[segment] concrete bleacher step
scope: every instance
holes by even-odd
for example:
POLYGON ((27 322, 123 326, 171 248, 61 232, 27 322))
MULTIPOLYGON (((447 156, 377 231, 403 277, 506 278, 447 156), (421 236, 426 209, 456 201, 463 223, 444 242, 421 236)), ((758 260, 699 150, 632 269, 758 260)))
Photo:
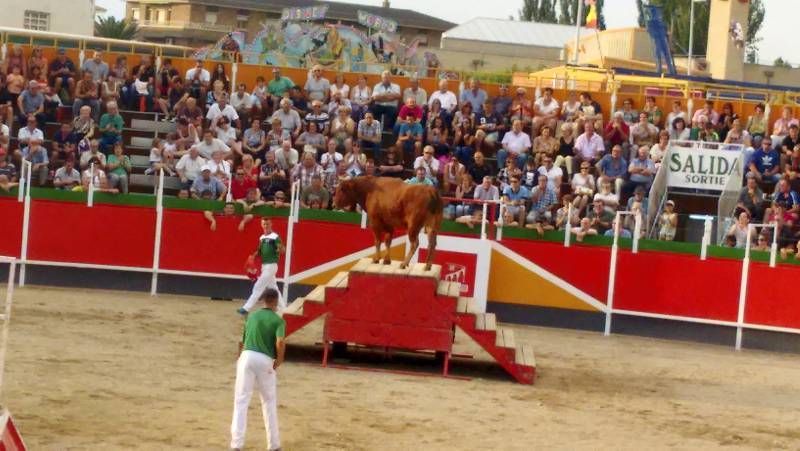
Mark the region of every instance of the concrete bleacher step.
POLYGON ((483 331, 496 331, 497 327, 496 322, 496 315, 493 313, 483 313, 475 315, 475 329, 483 331))
POLYGON ((522 366, 532 367, 536 368, 536 363, 534 354, 532 346, 527 344, 522 344, 515 348, 515 364, 522 366))
POLYGON ((147 169, 150 165, 149 156, 139 155, 130 155, 131 163, 134 168, 142 168, 147 169))
MULTIPOLYGON (((129 179, 129 184, 132 189, 135 187, 155 189, 157 183, 158 177, 154 175, 136 174, 130 174, 129 179)), ((181 189, 181 185, 180 178, 175 176, 164 176, 164 190, 176 191, 181 189)))
POLYGON ((171 122, 157 121, 156 120, 132 118, 130 128, 137 130, 164 133, 170 133, 176 131, 176 124, 171 122))

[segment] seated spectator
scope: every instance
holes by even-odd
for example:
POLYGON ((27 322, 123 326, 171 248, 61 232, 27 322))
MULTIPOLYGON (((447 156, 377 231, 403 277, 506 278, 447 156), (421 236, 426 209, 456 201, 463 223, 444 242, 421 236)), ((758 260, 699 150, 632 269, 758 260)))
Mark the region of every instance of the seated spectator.
POLYGON ((241 204, 245 213, 249 213, 255 208, 262 205, 265 205, 265 203, 261 198, 261 193, 257 187, 252 187, 248 189, 244 198, 237 199, 236 201, 241 204))
POLYGON ((100 91, 98 82, 94 81, 92 73, 89 71, 84 71, 81 78, 76 85, 75 94, 75 98, 73 102, 73 115, 77 116, 81 107, 86 106, 90 107, 92 114, 92 116, 96 121, 99 116, 100 107, 99 103, 100 91))
POLYGON ((217 63, 214 69, 211 73, 211 82, 213 86, 217 81, 222 82, 223 89, 225 92, 230 93, 231 89, 230 81, 226 73, 225 65, 221 63, 217 63))
POLYGON ((651 96, 645 96, 645 104, 643 108, 642 107, 642 112, 647 113, 648 122, 657 128, 657 129, 661 127, 663 118, 663 113, 656 103, 655 97, 651 96))
POLYGON ((415 169, 423 168, 425 172, 425 176, 429 179, 433 185, 437 185, 440 172, 440 162, 434 156, 434 149, 430 146, 426 146, 423 150, 422 155, 416 158, 412 167, 415 169))
POLYGON ((342 108, 338 109, 336 117, 331 121, 330 136, 337 141, 338 144, 343 144, 345 139, 352 138, 355 134, 356 128, 356 124, 350 116, 350 110, 349 106, 343 106, 342 108))
MULTIPOLYGON (((796 222, 800 213, 800 195, 795 191, 791 189, 791 186, 787 180, 780 179, 776 185, 773 195, 773 202, 782 204, 785 207, 787 214, 791 215, 792 221, 796 222)), ((765 216, 769 217, 771 212, 769 208, 765 212, 765 216)))
POLYGON ((398 114, 398 100, 400 100, 401 93, 399 85, 391 82, 389 71, 384 71, 381 75, 381 83, 376 84, 372 90, 372 103, 371 110, 375 118, 379 120, 387 130, 392 130, 398 114))
POLYGON ((594 100, 588 92, 582 92, 579 94, 580 108, 577 119, 579 129, 583 129, 586 123, 591 123, 594 125, 594 129, 602 130, 602 110, 600 104, 594 100))
MULTIPOLYGON (((204 217, 210 222, 210 231, 216 231, 216 225, 217 227, 215 216, 227 217, 231 217, 235 216, 235 202, 226 202, 221 212, 213 212, 208 210, 204 211, 204 217)), ((253 219, 253 215, 249 214, 245 214, 239 224, 237 228, 239 232, 244 231, 246 224, 253 219)))
MULTIPOLYGON (((268 89, 268 85, 266 82, 264 77, 260 75, 256 77, 256 84, 253 89, 250 101, 253 113, 259 112, 262 115, 267 117, 271 114, 273 107, 272 97, 268 89)), ((279 97, 274 104, 277 105, 280 99, 279 97)))
MULTIPOLYGON (((267 150, 267 141, 265 131, 262 129, 260 120, 255 118, 251 120, 251 126, 243 132, 242 149, 244 156, 249 155, 254 161, 256 166, 260 165, 267 150)), ((278 120, 278 128, 280 124, 278 120)))
POLYGON ((771 246, 766 235, 762 233, 763 234, 759 234, 756 240, 756 244, 752 248, 752 250, 757 251, 764 252, 768 252, 771 250, 771 246))
POLYGON ((235 128, 241 128, 240 116, 233 106, 228 103, 229 101, 227 94, 220 96, 217 102, 212 104, 208 110, 206 117, 210 124, 210 127, 213 128, 218 125, 219 121, 223 117, 227 118, 230 123, 235 125, 235 128))
POLYGON ((615 220, 612 221, 612 226, 607 230, 603 233, 603 236, 608 237, 614 237, 615 231, 615 227, 618 231, 617 233, 619 238, 629 239, 633 238, 632 232, 628 229, 624 227, 615 220))
POLYGON ((555 218, 552 226, 544 228, 547 229, 564 230, 569 231, 574 227, 579 225, 580 219, 579 210, 571 205, 574 201, 573 197, 568 194, 562 195, 561 206, 556 212, 555 218))
POLYGON ((89 149, 85 151, 80 154, 80 168, 83 170, 89 168, 90 162, 94 159, 100 162, 100 163, 104 168, 107 160, 106 155, 100 152, 100 146, 99 141, 95 140, 91 140, 89 143, 89 149))
POLYGON ((530 210, 527 215, 525 228, 535 228, 540 235, 544 235, 544 225, 550 225, 552 218, 552 209, 558 202, 558 196, 556 190, 551 187, 548 183, 548 179, 546 175, 540 175, 538 179, 538 185, 531 190, 530 204, 530 210))
POLYGON ((527 158, 532 145, 529 135, 523 132, 523 122, 517 118, 512 124, 512 130, 505 134, 502 143, 502 149, 497 152, 497 163, 501 166, 505 167, 506 159, 510 157, 514 159, 518 168, 524 167, 527 158))
POLYGON ((175 119, 178 112, 183 106, 189 98, 189 90, 185 87, 181 78, 176 76, 172 79, 167 88, 167 92, 163 97, 159 97, 157 100, 159 107, 164 116, 164 120, 175 119))
POLYGON ((612 209, 616 209, 619 205, 619 195, 611 191, 611 182, 608 180, 600 180, 598 192, 594 194, 593 201, 601 200, 607 208, 612 209))
MULTIPOLYGON (((782 162, 789 163, 794 153, 795 148, 800 144, 800 128, 795 123, 789 127, 787 135, 778 142, 780 146, 781 156, 782 162)), ((772 142, 775 142, 774 138, 772 142)))
POLYGON ((236 91, 230 97, 230 105, 236 112, 239 117, 246 123, 251 116, 253 107, 252 99, 252 95, 246 91, 246 85, 243 83, 239 83, 236 91))
MULTIPOLYGON (((674 100, 672 103, 672 111, 666 117, 665 129, 671 136, 675 130, 675 122, 678 118, 682 119, 683 129, 686 129, 686 112, 682 110, 681 100, 674 100)), ((672 138, 675 139, 684 139, 682 138, 672 138)))
POLYGON ((532 123, 532 135, 538 136, 539 130, 542 126, 546 126, 553 130, 556 128, 560 110, 559 102, 553 98, 553 89, 547 86, 543 91, 543 95, 534 102, 534 115, 532 123))
MULTIPOLYGON (((308 122, 306 131, 300 134, 295 143, 297 147, 302 148, 306 146, 312 146, 316 150, 318 154, 322 154, 325 150, 326 144, 329 140, 321 133, 319 133, 317 122, 308 122)), ((333 140, 335 144, 337 142, 333 140)))
POLYGON ((597 160, 605 151, 605 149, 602 137, 595 133, 595 127, 593 122, 589 120, 583 127, 584 132, 576 138, 574 146, 575 157, 579 165, 581 161, 586 161, 591 164, 595 164, 597 160))
POLYGON ((441 115, 445 123, 449 123, 458 105, 458 100, 455 94, 448 89, 448 82, 445 78, 439 81, 439 89, 431 94, 428 101, 429 111, 441 112, 441 115), (438 103, 438 106, 434 107, 434 103, 438 103))
POLYGON ((413 116, 415 121, 421 122, 423 118, 424 112, 421 106, 417 105, 415 97, 408 97, 399 111, 397 121, 393 128, 393 133, 398 134, 401 123, 407 123, 409 114, 413 116))
POLYGON ((122 141, 122 134, 124 126, 124 121, 122 117, 119 113, 118 107, 115 102, 109 102, 106 106, 107 112, 100 117, 99 130, 101 133, 100 148, 105 154, 117 143, 122 141))
POLYGON ((612 147, 619 144, 623 149, 629 146, 630 138, 630 129, 624 120, 624 116, 620 111, 614 114, 612 119, 606 126, 603 135, 606 147, 612 147))
POLYGON ((209 160, 214 152, 219 151, 225 156, 228 156, 232 149, 224 142, 220 139, 214 136, 214 132, 210 129, 206 129, 203 134, 203 139, 200 143, 196 144, 192 147, 197 149, 201 157, 209 160))
POLYGON ((727 235, 734 237, 736 241, 735 248, 745 248, 749 232, 750 224, 750 218, 749 214, 745 212, 741 212, 738 217, 736 222, 727 230, 727 235))
POLYGON ((755 106, 753 115, 749 115, 745 129, 753 136, 765 137, 768 129, 767 118, 764 112, 765 108, 763 104, 759 104, 755 106))
POLYGON ((486 134, 486 143, 493 148, 496 143, 501 140, 507 127, 505 117, 494 111, 491 101, 487 100, 484 104, 483 110, 485 113, 478 118, 477 126, 477 130, 481 131, 486 134))
POLYGON ((571 184, 574 196, 573 206, 579 211, 582 211, 587 206, 589 201, 593 199, 594 193, 596 189, 596 184, 594 176, 589 171, 590 167, 588 162, 581 162, 580 171, 573 176, 571 184))
POLYGON ((588 212, 586 216, 589 221, 590 227, 595 230, 597 235, 602 235, 611 228, 612 223, 614 222, 615 216, 611 209, 607 207, 601 199, 595 198, 592 207, 588 212))
POLYGON ((669 147, 669 142, 670 138, 669 133, 665 130, 659 131, 658 141, 650 148, 648 153, 649 157, 653 162, 655 166, 655 171, 657 172, 661 165, 663 159, 666 155, 667 151, 669 147))
POLYGON ((780 155, 777 150, 773 149, 770 138, 766 137, 762 139, 760 148, 754 152, 749 163, 749 169, 748 173, 753 174, 757 181, 761 181, 771 183, 777 182, 781 177, 780 155))
POLYGON ((298 86, 293 86, 289 92, 289 99, 288 97, 290 108, 297 113, 298 113, 299 117, 304 117, 310 111, 309 104, 306 98, 302 89, 298 86))
POLYGON ((244 155, 240 167, 244 170, 245 178, 251 180, 255 183, 257 183, 260 170, 259 165, 256 165, 254 159, 249 155, 244 155))
POLYGON ((625 184, 623 188, 623 195, 631 195, 636 187, 641 187, 648 191, 653 182, 655 176, 656 170, 654 162, 649 157, 649 147, 640 146, 637 152, 637 158, 631 161, 628 167, 628 171, 630 175, 629 179, 625 184))
POLYGON ((568 179, 571 178, 574 171, 573 161, 573 157, 575 153, 574 147, 575 141, 575 135, 573 132, 573 123, 564 123, 561 127, 562 136, 560 137, 558 142, 559 144, 554 164, 559 167, 568 174, 568 179))
POLYGON ((422 125, 417 121, 415 120, 413 115, 408 115, 405 123, 401 124, 399 131, 398 137, 396 142, 396 146, 402 149, 405 155, 409 157, 420 155, 422 150, 422 143, 424 132, 422 125))
MULTIPOLYGON (((623 100, 623 104, 621 109, 614 112, 613 117, 615 118, 620 116, 624 124, 625 124, 629 127, 633 126, 639 120, 639 115, 638 111, 633 108, 633 99, 628 98, 628 99, 623 100)), ((608 130, 608 126, 606 126, 606 130, 608 130)))
POLYGON ((486 161, 482 152, 476 152, 473 156, 473 161, 471 164, 467 164, 467 171, 474 180, 483 180, 484 177, 489 176, 493 178, 495 169, 490 163, 486 161))
POLYGON ((763 213, 761 206, 764 200, 764 194, 758 185, 754 174, 748 173, 745 178, 746 182, 745 186, 740 190, 736 208, 733 216, 738 217, 742 212, 746 213, 755 220, 761 220, 763 213))
POLYGON ((182 156, 176 165, 176 170, 180 179, 182 186, 187 189, 192 186, 194 182, 199 176, 202 168, 206 166, 206 159, 199 155, 199 151, 196 146, 192 146, 187 153, 182 156))
MULTIPOLYGON (((218 139, 228 147, 228 152, 226 152, 222 149, 214 149, 217 150, 222 150, 225 157, 234 159, 239 161, 243 155, 242 144, 238 139, 238 129, 234 128, 226 117, 221 117, 218 122, 216 127, 210 128, 216 132, 216 138, 218 139)), ((198 145, 204 145, 206 142, 202 142, 198 145)), ((201 147, 201 154, 204 150, 201 147)))
POLYGON ((681 117, 677 117, 672 123, 672 126, 670 132, 670 140, 674 140, 685 141, 691 139, 691 130, 687 128, 685 120, 681 117))
POLYGON ((284 140, 280 148, 274 151, 275 161, 280 168, 289 173, 299 161, 299 152, 291 146, 291 141, 287 140, 284 140))
POLYGON ((102 192, 114 194, 118 193, 117 189, 110 186, 105 172, 103 169, 103 165, 98 158, 93 158, 89 160, 87 168, 83 172, 81 185, 73 188, 73 191, 88 192, 91 190, 98 192, 102 192))
POLYGON ((197 105, 197 100, 193 97, 189 97, 182 106, 179 107, 177 115, 178 119, 176 123, 181 124, 182 120, 185 121, 187 126, 193 127, 197 130, 203 130, 202 123, 204 116, 202 108, 197 105))
POLYGON ((484 114, 482 108, 484 103, 488 98, 487 92, 480 87, 480 81, 472 77, 468 82, 467 89, 462 90, 458 100, 461 105, 468 103, 471 105, 473 111, 479 114, 484 114))
POLYGON ((395 146, 390 146, 386 151, 384 159, 378 162, 377 171, 380 176, 386 177, 403 178, 405 170, 403 164, 403 152, 395 146))
POLYGON ((352 109, 352 116, 354 120, 359 121, 363 118, 368 110, 371 100, 371 90, 367 84, 367 80, 365 75, 359 73, 357 83, 350 91, 350 101, 352 109))
POLYGON ((49 169, 49 160, 46 149, 42 145, 42 141, 37 138, 31 138, 27 146, 22 149, 21 155, 23 159, 32 163, 31 170, 32 178, 36 177, 39 186, 44 186, 47 181, 49 169))
POLYGON ((291 183, 298 183, 301 191, 311 186, 314 177, 319 177, 321 182, 324 172, 322 166, 316 163, 316 151, 306 150, 303 154, 301 163, 294 166, 293 170, 291 172, 291 183))
POLYGON ((705 116, 701 116, 698 122, 698 126, 694 128, 690 131, 690 139, 695 141, 712 142, 720 142, 719 135, 712 122, 705 116))
POLYGON ((286 96, 291 90, 293 88, 297 88, 291 78, 284 76, 282 76, 280 68, 276 66, 272 68, 273 78, 268 82, 267 89, 270 95, 273 106, 277 106, 280 100, 286 96))
POLYGON ((523 177, 523 173, 516 165, 512 159, 508 159, 506 162, 506 166, 498 171, 496 179, 500 186, 500 189, 503 190, 510 185, 511 180, 514 176, 520 178, 522 186, 527 188, 535 185, 532 183, 528 185, 523 177))
POLYGON ((500 198, 500 192, 498 188, 492 182, 492 178, 489 176, 484 176, 480 185, 475 186, 474 196, 473 196, 475 200, 487 201, 498 201, 500 198))
POLYGON ((29 116, 32 115, 36 119, 38 127, 43 127, 46 121, 45 106, 45 97, 38 82, 32 80, 28 83, 27 88, 20 93, 15 99, 11 99, 18 108, 20 115, 20 124, 26 124, 29 116))
POLYGON ((85 139, 87 140, 95 138, 95 130, 97 123, 92 116, 91 108, 88 106, 84 106, 79 111, 78 115, 73 118, 72 123, 72 129, 76 136, 77 141, 79 142, 85 139))
POLYGON ((128 194, 129 178, 129 173, 131 172, 132 166, 129 156, 124 155, 122 143, 116 143, 113 149, 113 153, 108 156, 105 167, 108 172, 109 182, 109 187, 118 189, 123 194, 128 194))
POLYGON ((702 128, 702 117, 706 117, 706 122, 710 122, 712 125, 716 125, 719 121, 719 114, 714 109, 714 101, 709 99, 704 102, 704 107, 695 111, 692 117, 692 128, 702 128))
MULTIPOLYGON (((478 149, 476 142, 476 133, 474 117, 470 110, 471 108, 470 104, 465 104, 461 111, 456 113, 456 117, 453 122, 453 139, 452 143, 455 157, 463 163, 471 161, 473 156, 474 151, 478 149)), ((444 150, 444 146, 440 146, 440 151, 444 150)), ((482 134, 482 131, 477 131, 482 134)), ((440 154, 440 157, 444 156, 440 154)))
POLYGON ((337 151, 338 147, 336 141, 331 139, 326 143, 326 152, 320 156, 320 165, 322 168, 324 180, 326 188, 330 189, 332 187, 336 186, 335 180, 338 166, 343 160, 342 154, 337 151))
POLYGON ((653 144, 657 143, 658 129, 656 126, 649 122, 649 115, 645 112, 641 112, 639 116, 639 122, 630 128, 630 134, 631 154, 633 159, 636 155, 634 152, 640 147, 644 147, 648 150, 653 144))
POLYGON ((646 218, 648 210, 648 198, 646 197, 647 191, 643 187, 639 186, 633 190, 633 196, 630 197, 627 202, 627 211, 634 211, 636 204, 639 203, 638 208, 642 215, 646 218))
POLYGON ((744 144, 751 137, 748 131, 744 129, 741 123, 741 119, 737 116, 733 116, 731 119, 731 127, 728 131, 726 136, 723 142, 727 144, 744 144))
POLYGON ((279 119, 273 117, 270 130, 267 132, 266 137, 267 147, 264 152, 273 152, 279 149, 282 145, 284 141, 289 140, 291 141, 292 137, 291 132, 283 128, 279 119))
POLYGON ((354 142, 349 139, 345 141, 345 153, 343 162, 346 168, 346 174, 350 177, 357 177, 365 174, 367 160, 366 155, 362 153, 360 145, 357 141, 354 142))
POLYGON ((415 176, 410 178, 405 181, 406 184, 419 185, 425 185, 434 186, 433 181, 428 177, 426 173, 425 168, 421 167, 417 167, 415 170, 415 176))
POLYGON ((519 87, 516 91, 516 95, 513 100, 510 107, 510 119, 512 122, 517 120, 521 121, 523 128, 530 127, 531 123, 532 123, 534 111, 532 102, 526 98, 526 92, 525 88, 519 87))
POLYGON ((571 233, 576 235, 576 242, 582 242, 586 236, 595 236, 598 234, 597 229, 592 227, 592 221, 587 217, 583 217, 585 218, 581 219, 579 225, 571 229, 571 233))
POLYGON ((18 186, 18 177, 15 165, 8 160, 8 153, 4 147, 0 147, 0 190, 8 192, 14 187, 18 186))
POLYGON ((530 193, 528 189, 521 185, 520 177, 514 175, 510 180, 509 186, 505 187, 502 192, 502 199, 508 213, 517 220, 518 225, 523 224, 526 215, 525 206, 526 201, 530 199, 530 193))
POLYGON ((231 178, 231 163, 228 161, 223 159, 223 154, 221 150, 217 150, 212 153, 211 158, 206 161, 206 165, 211 169, 211 174, 217 179, 227 185, 228 182, 231 178))
POLYGON ((560 191, 563 175, 561 168, 554 165, 552 157, 546 156, 543 160, 537 171, 539 175, 544 175, 547 179, 548 183, 548 187, 558 194, 560 191))
POLYGON ((791 126, 800 126, 800 121, 793 117, 793 111, 791 106, 784 106, 782 109, 781 117, 774 122, 771 138, 774 143, 781 143, 790 133, 791 126))
POLYGON ((32 139, 35 139, 41 142, 44 142, 44 135, 41 129, 37 128, 37 121, 34 115, 28 115, 26 126, 19 129, 17 137, 20 147, 27 146, 32 139))
POLYGON ((364 113, 364 119, 359 121, 357 129, 357 138, 361 146, 364 151, 372 151, 376 161, 380 159, 380 155, 382 135, 382 131, 380 122, 375 120, 373 114, 368 111, 364 113))
POLYGON ((322 109, 323 103, 317 99, 312 102, 312 111, 305 116, 306 123, 310 123, 313 122, 317 124, 317 127, 324 135, 329 136, 329 131, 330 117, 328 113, 322 109))
POLYGON ((163 169, 168 175, 173 176, 175 175, 175 165, 174 154, 163 141, 158 138, 154 138, 152 144, 149 157, 149 167, 145 171, 145 175, 157 174, 163 169))
POLYGON ((61 124, 60 128, 54 135, 51 143, 52 147, 52 155, 57 155, 63 160, 66 156, 66 148, 67 144, 76 145, 79 140, 78 136, 75 134, 71 123, 67 122, 61 124))
MULTIPOLYGON (((460 179, 460 183, 455 188, 454 193, 456 200, 470 199, 474 198, 475 185, 470 176, 467 174, 460 179)), ((464 202, 455 202, 447 205, 444 210, 444 214, 445 218, 452 219, 471 214, 473 208, 472 204, 464 202)))
POLYGON ((55 59, 51 62, 47 72, 50 77, 50 85, 54 87, 55 93, 60 94, 62 88, 67 88, 67 94, 72 97, 75 87, 76 68, 73 62, 66 55, 65 49, 59 48, 55 59))
POLYGON ((300 202, 301 208, 311 208, 311 205, 315 202, 319 203, 321 209, 328 209, 330 201, 330 194, 323 185, 322 177, 318 174, 314 174, 311 178, 310 184, 302 189, 300 197, 300 202))
MULTIPOLYGON (((444 193, 453 193, 456 188, 460 185, 462 179, 470 176, 466 172, 466 167, 453 156, 451 156, 444 164, 444 168, 440 172, 442 175, 442 187, 444 193)), ((441 160, 439 160, 441 166, 441 160)))
POLYGON ((343 96, 342 91, 335 91, 331 96, 330 102, 327 106, 327 113, 332 117, 337 117, 341 109, 346 108, 351 112, 352 110, 351 104, 348 98, 343 96))
POLYGON ((314 65, 304 87, 304 90, 307 94, 309 100, 318 101, 327 105, 330 92, 330 81, 322 76, 322 67, 319 65, 314 65))
MULTIPOLYGON (((271 199, 266 201, 264 205, 276 208, 288 208, 291 206, 291 202, 287 199, 284 191, 276 191, 272 197, 271 195, 271 199)), ((280 178, 277 174, 275 177, 280 178)))
POLYGON ((537 166, 542 165, 543 159, 549 157, 551 160, 555 158, 559 147, 559 141, 553 136, 553 132, 548 125, 540 126, 541 135, 534 138, 532 148, 534 161, 537 166))
POLYGON ((259 168, 258 182, 263 198, 268 200, 273 196, 275 192, 279 190, 283 191, 288 189, 288 178, 286 172, 276 163, 274 153, 271 152, 266 154, 264 163, 259 168))
POLYGON ((195 66, 186 71, 185 78, 189 90, 190 96, 196 99, 199 98, 205 98, 211 83, 211 75, 209 71, 203 67, 203 60, 197 59, 195 62, 195 66))
POLYGON ((133 79, 133 88, 132 103, 128 108, 137 109, 148 111, 152 111, 153 100, 155 93, 155 82, 156 78, 155 67, 152 62, 151 55, 143 55, 140 60, 140 64, 134 67, 132 71, 133 79))
POLYGON ((604 156, 596 165, 598 171, 600 175, 599 179, 601 183, 606 182, 614 184, 616 193, 620 193, 626 177, 628 173, 628 162, 622 156, 622 147, 618 145, 611 148, 611 153, 604 156))
POLYGON ((210 199, 215 200, 224 201, 228 190, 222 182, 212 175, 211 168, 206 164, 201 167, 200 174, 192 183, 191 188, 191 194, 193 199, 202 199, 205 192, 210 193, 210 199))
POLYGON ((664 209, 659 218, 659 226, 658 239, 664 241, 670 241, 674 240, 676 234, 678 221, 678 216, 675 210, 675 202, 669 199, 665 204, 664 209))

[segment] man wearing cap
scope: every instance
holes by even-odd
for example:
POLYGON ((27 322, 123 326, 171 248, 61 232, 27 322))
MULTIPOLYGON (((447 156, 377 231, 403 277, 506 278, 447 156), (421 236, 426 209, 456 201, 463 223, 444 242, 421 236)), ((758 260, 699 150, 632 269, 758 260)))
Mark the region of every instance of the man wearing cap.
MULTIPOLYGON (((279 103, 280 107, 275 111, 271 117, 271 120, 277 119, 280 120, 282 128, 291 134, 293 139, 297 138, 302 130, 302 121, 298 112, 292 109, 292 102, 288 99, 283 98, 279 103)), ((319 131, 323 130, 318 128, 319 131)))
POLYGON ((328 135, 330 127, 330 116, 323 108, 323 104, 321 100, 313 100, 311 104, 313 110, 305 116, 306 123, 315 123, 317 126, 317 130, 324 135, 328 135))
POLYGON ((425 89, 420 87, 418 77, 415 75, 409 78, 409 87, 404 90, 402 95, 402 99, 407 99, 411 97, 415 98, 416 105, 422 106, 427 104, 428 100, 428 96, 425 89))
POLYGON ((208 191, 211 193, 211 198, 224 202, 227 190, 224 184, 211 174, 211 169, 208 164, 204 164, 201 168, 200 172, 200 176, 195 179, 191 187, 191 194, 194 199, 200 199, 203 192, 208 191))
POLYGON ((295 84, 289 77, 282 76, 281 73, 280 68, 274 66, 272 70, 273 78, 267 83, 267 90, 272 97, 273 106, 278 104, 278 103, 295 84))
POLYGON ((210 74, 208 70, 203 67, 203 61, 199 59, 195 61, 195 66, 187 71, 184 77, 189 88, 192 97, 196 98, 205 98, 210 82, 210 74))
POLYGON ((20 113, 20 123, 22 127, 26 124, 28 115, 34 115, 39 127, 44 127, 46 119, 45 112, 45 98, 37 81, 31 80, 28 84, 27 89, 23 90, 17 98, 17 106, 20 113))
POLYGON ((56 189, 67 190, 71 190, 81 184, 81 176, 79 171, 74 166, 75 162, 74 157, 70 156, 65 159, 63 166, 56 170, 54 177, 53 184, 56 189))
POLYGON ((199 176, 202 168, 206 164, 206 160, 198 154, 199 152, 196 146, 192 146, 187 153, 180 158, 176 165, 176 170, 180 178, 183 187, 188 189, 199 176))
POLYGON ((330 82, 326 78, 322 77, 322 67, 319 65, 314 65, 311 72, 304 87, 308 97, 311 100, 318 100, 325 104, 327 104, 330 91, 330 82))
POLYGON ((371 112, 383 125, 385 130, 392 130, 398 114, 398 101, 401 96, 400 86, 391 82, 389 71, 384 70, 381 75, 381 82, 377 84, 373 87, 371 112))
POLYGON ((102 51, 93 51, 93 59, 87 59, 82 66, 82 71, 88 71, 92 74, 92 78, 95 83, 102 83, 108 77, 109 71, 109 66, 102 58, 102 51))
POLYGON ((50 77, 50 85, 53 86, 56 94, 60 93, 61 89, 66 85, 70 97, 74 94, 76 68, 74 64, 66 55, 65 49, 61 48, 57 52, 57 57, 51 63, 48 69, 48 73, 50 77))

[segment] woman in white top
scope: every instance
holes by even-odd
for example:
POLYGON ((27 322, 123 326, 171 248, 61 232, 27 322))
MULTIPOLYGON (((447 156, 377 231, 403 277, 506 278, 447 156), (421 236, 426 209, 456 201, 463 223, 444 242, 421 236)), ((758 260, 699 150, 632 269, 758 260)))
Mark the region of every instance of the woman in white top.
POLYGON ((367 110, 371 99, 371 91, 367 83, 366 76, 362 74, 358 76, 358 83, 350 92, 350 96, 352 111, 352 116, 355 121, 358 121, 362 119, 364 114, 367 110))
POLYGON ((344 162, 346 169, 346 174, 351 177, 356 177, 364 174, 367 160, 366 155, 361 152, 360 146, 357 141, 348 140, 346 144, 352 142, 352 144, 349 151, 347 151, 344 157, 344 162))
POLYGON ((669 146, 669 142, 670 134, 665 130, 659 131, 658 141, 650 148, 649 155, 650 158, 654 163, 657 171, 660 166, 661 166, 661 162, 666 155, 669 146))
POLYGON ((581 163, 579 172, 574 175, 571 182, 574 196, 573 205, 577 210, 583 210, 587 205, 589 201, 592 197, 596 188, 596 184, 594 176, 589 173, 590 166, 589 162, 585 161, 581 163))
POLYGON ((612 191, 611 181, 605 180, 600 184, 600 188, 598 192, 594 195, 594 200, 602 200, 606 208, 615 209, 619 206, 619 196, 612 191))
POLYGON ((341 93, 341 99, 348 99, 350 95, 350 87, 344 81, 344 77, 342 73, 337 73, 335 77, 335 81, 330 87, 330 97, 333 97, 337 92, 341 93))
POLYGON ((678 220, 678 216, 674 209, 675 205, 672 200, 668 200, 665 205, 664 210, 659 218, 659 224, 660 228, 658 234, 659 240, 672 241, 676 234, 678 220))
POLYGON ((329 139, 326 144, 326 152, 321 155, 320 160, 320 164, 325 175, 325 186, 328 188, 332 187, 336 185, 335 181, 337 174, 337 168, 340 162, 344 159, 341 153, 337 152, 338 145, 334 139, 329 139))
POLYGON ((681 108, 681 103, 678 99, 673 102, 672 110, 667 116, 666 123, 665 125, 670 133, 673 131, 674 123, 675 119, 679 118, 686 119, 686 114, 681 108))
POLYGON ((577 95, 574 91, 569 93, 568 100, 563 103, 562 108, 562 120, 566 122, 573 122, 577 117, 581 107, 581 104, 578 100, 577 95))
POLYGON ((727 235, 734 236, 736 240, 736 248, 745 248, 747 240, 748 231, 750 219, 748 212, 741 212, 736 223, 731 226, 727 232, 727 235))
POLYGON ((672 127, 669 133, 670 140, 677 140, 682 141, 689 140, 691 131, 687 128, 685 118, 679 117, 671 122, 672 127))
POLYGON ((444 166, 443 179, 443 188, 446 193, 450 193, 455 188, 459 186, 463 178, 467 176, 465 173, 465 166, 461 163, 452 154, 450 158, 444 166))

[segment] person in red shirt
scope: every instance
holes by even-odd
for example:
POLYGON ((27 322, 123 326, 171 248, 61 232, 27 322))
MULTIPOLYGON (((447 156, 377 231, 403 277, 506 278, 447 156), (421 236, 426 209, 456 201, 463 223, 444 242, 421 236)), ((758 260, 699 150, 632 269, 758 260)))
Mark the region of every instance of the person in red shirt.
POLYGON ((621 111, 615 113, 612 120, 605 126, 603 137, 607 148, 611 148, 616 145, 621 145, 624 149, 628 145, 630 133, 630 129, 624 120, 624 115, 621 111))
POLYGON ((257 187, 257 183, 252 177, 246 176, 246 170, 241 166, 236 169, 235 175, 231 181, 231 193, 234 200, 244 199, 246 196, 249 189, 257 187))

